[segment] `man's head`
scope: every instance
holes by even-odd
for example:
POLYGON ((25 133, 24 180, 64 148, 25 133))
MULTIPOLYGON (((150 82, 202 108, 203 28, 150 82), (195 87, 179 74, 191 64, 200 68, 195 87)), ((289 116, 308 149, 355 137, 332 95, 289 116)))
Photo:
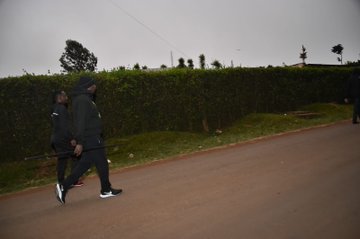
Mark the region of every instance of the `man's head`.
POLYGON ((60 91, 55 91, 53 97, 53 101, 54 103, 63 104, 67 104, 68 102, 68 98, 66 92, 62 90, 58 90, 60 91))
POLYGON ((92 94, 94 94, 96 90, 95 80, 90 77, 86 76, 84 76, 79 79, 78 86, 79 88, 87 91, 92 94))

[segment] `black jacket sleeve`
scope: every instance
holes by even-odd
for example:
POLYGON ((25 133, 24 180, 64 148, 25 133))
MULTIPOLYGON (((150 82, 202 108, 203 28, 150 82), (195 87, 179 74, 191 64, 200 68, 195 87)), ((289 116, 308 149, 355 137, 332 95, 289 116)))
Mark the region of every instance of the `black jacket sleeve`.
POLYGON ((88 110, 88 104, 89 104, 87 99, 81 96, 79 96, 73 105, 73 110, 75 133, 75 138, 78 144, 79 144, 83 145, 85 136, 85 130, 87 115, 89 111, 88 110))
POLYGON ((60 132, 62 132, 63 136, 64 139, 70 141, 73 137, 70 129, 70 125, 71 123, 69 118, 69 114, 67 109, 64 105, 60 105, 59 110, 59 124, 60 132))

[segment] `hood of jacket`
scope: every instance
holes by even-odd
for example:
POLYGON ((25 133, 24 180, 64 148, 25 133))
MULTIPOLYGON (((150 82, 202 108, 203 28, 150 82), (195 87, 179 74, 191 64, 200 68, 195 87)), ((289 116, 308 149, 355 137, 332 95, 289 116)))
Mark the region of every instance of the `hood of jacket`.
POLYGON ((92 93, 88 91, 88 88, 95 84, 95 80, 89 77, 85 76, 81 77, 73 89, 71 93, 72 96, 75 97, 79 95, 84 95, 82 94, 88 95, 91 99, 93 95, 92 93))

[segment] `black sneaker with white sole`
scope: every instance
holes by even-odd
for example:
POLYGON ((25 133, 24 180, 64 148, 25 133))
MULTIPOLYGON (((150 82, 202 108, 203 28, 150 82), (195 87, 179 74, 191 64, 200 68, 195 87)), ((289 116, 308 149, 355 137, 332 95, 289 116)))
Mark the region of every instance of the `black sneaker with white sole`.
POLYGON ((102 198, 106 198, 116 196, 120 194, 120 192, 121 194, 123 190, 121 189, 116 189, 110 188, 110 191, 104 192, 106 191, 101 191, 100 196, 102 198))
POLYGON ((65 204, 65 200, 66 192, 61 184, 57 183, 59 184, 56 184, 55 192, 57 200, 62 204, 65 204))

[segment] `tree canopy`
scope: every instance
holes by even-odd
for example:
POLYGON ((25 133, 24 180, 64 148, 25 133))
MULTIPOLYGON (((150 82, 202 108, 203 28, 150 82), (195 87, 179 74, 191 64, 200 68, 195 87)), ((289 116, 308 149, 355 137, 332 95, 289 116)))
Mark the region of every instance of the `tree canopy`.
POLYGON ((205 56, 206 55, 202 54, 199 56, 199 61, 200 69, 205 69, 205 56))
POLYGON ((344 47, 340 44, 333 46, 332 50, 331 51, 336 54, 340 55, 341 56, 337 58, 338 60, 341 64, 343 63, 342 60, 343 57, 342 56, 343 51, 344 47))
POLYGON ((61 66, 64 70, 66 72, 71 72, 90 71, 94 71, 96 70, 97 62, 97 57, 86 48, 80 43, 74 40, 69 40, 66 41, 66 44, 65 51, 62 55, 59 60, 61 62, 61 66))
POLYGON ((184 58, 179 58, 178 60, 179 64, 178 64, 177 68, 186 68, 185 62, 184 58))
POLYGON ((211 64, 215 69, 219 69, 223 66, 222 65, 218 60, 214 60, 211 64))

